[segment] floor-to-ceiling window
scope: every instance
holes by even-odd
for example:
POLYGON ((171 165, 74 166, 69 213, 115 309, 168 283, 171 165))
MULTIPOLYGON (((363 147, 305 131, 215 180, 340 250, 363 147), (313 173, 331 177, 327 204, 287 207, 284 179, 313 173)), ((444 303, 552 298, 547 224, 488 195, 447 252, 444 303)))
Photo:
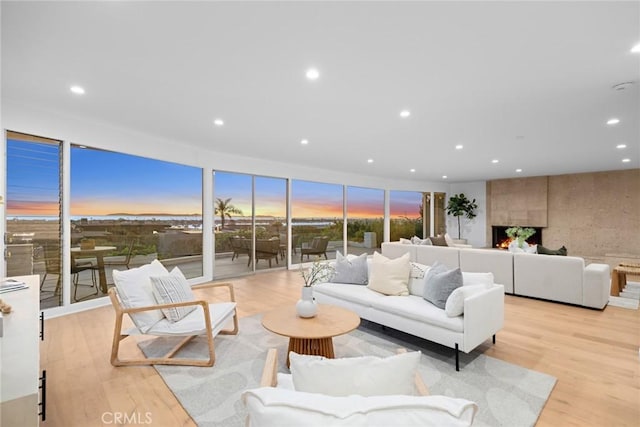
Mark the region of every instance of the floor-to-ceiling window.
POLYGON ((6 260, 7 276, 39 274, 41 278, 40 299, 42 309, 62 305, 61 222, 61 165, 61 142, 55 140, 12 132, 7 132, 6 159, 7 170, 6 183, 7 187, 6 204, 6 235, 5 239, 7 255, 6 260))
POLYGON ((397 241, 401 238, 409 239, 414 236, 423 237, 422 212, 423 214, 423 193, 411 191, 395 191, 390 191, 390 241, 397 241))
POLYGON ((423 195, 423 207, 422 211, 423 223, 423 234, 425 238, 431 235, 431 203, 432 193, 426 192, 423 195))
POLYGON ((218 171, 214 171, 215 248, 214 273, 215 278, 231 277, 271 268, 286 267, 287 239, 287 183, 286 179, 218 171))
POLYGON ((309 260, 313 261, 319 257, 331 259, 335 257, 335 250, 343 250, 343 187, 339 185, 297 180, 292 180, 291 204, 292 226, 292 240, 293 246, 292 263, 298 263, 309 260))
POLYGON ((156 258, 169 268, 177 265, 188 278, 200 277, 203 273, 202 248, 202 169, 148 158, 72 145, 70 157, 70 178, 71 262, 73 277, 71 293, 73 302, 101 296, 112 281, 111 274, 113 269, 121 270, 142 265, 156 258))
POLYGON ((254 182, 255 229, 256 270, 279 267, 286 267, 287 255, 287 179, 256 176, 254 182))
POLYGON ((383 239, 384 209, 384 190, 349 186, 347 189, 347 249, 348 253, 357 254, 365 253, 373 254, 375 250, 380 248, 383 239))
POLYGON ((253 250, 253 225, 252 221, 253 207, 253 179, 251 175, 218 171, 214 171, 215 254, 214 267, 214 274, 216 278, 236 276, 253 272, 252 262, 253 250))

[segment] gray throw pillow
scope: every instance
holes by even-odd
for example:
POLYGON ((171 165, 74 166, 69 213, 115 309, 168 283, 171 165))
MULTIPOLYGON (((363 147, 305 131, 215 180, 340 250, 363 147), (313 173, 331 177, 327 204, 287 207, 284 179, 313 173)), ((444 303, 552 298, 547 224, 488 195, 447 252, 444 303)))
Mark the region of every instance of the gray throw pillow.
POLYGON ((337 251, 336 256, 335 270, 330 282, 335 283, 367 285, 368 283, 367 253, 361 254, 360 256, 350 259, 337 251))
POLYGON ((452 270, 448 270, 443 264, 434 265, 427 274, 424 299, 430 302, 440 309, 445 309, 447 299, 452 292, 457 288, 463 286, 463 279, 461 270, 458 268, 452 270))

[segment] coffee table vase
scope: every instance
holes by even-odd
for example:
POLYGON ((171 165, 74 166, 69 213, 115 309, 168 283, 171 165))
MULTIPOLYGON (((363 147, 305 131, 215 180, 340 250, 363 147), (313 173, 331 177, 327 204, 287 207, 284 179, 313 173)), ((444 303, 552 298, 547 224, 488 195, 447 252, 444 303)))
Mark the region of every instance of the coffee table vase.
POLYGON ((302 288, 302 297, 296 304, 296 311, 299 317, 304 318, 311 318, 317 315, 317 304, 313 298, 312 287, 306 286, 302 288))

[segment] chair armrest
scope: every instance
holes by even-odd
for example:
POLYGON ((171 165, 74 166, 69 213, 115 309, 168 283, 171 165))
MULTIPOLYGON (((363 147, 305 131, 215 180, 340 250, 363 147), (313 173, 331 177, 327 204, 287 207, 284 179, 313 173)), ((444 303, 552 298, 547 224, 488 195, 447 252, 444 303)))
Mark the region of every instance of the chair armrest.
POLYGON ((260 384, 261 387, 273 387, 277 386, 277 349, 273 348, 269 349, 263 370, 262 376, 260 384))
POLYGON ((156 310, 168 308, 173 308, 186 306, 199 305, 203 306, 203 308, 208 309, 208 303, 203 300, 192 300, 194 301, 189 301, 156 305, 139 307, 129 308, 122 308, 122 313, 134 313, 146 311, 156 310))
POLYGON ((467 353, 492 336, 504 326, 504 285, 494 284, 491 288, 468 297, 464 301, 464 344, 462 350, 467 353))
MULTIPOLYGON (((423 396, 428 396, 429 392, 427 387, 418 371, 415 374, 414 384, 416 388, 418 395, 423 396)), ((406 349, 401 347, 396 350, 396 354, 403 354, 407 352, 406 349)))
POLYGON ((196 285, 192 286, 192 289, 204 289, 220 287, 226 287, 229 289, 230 299, 231 302, 235 302, 235 297, 233 284, 229 282, 222 282, 220 283, 208 283, 196 285))

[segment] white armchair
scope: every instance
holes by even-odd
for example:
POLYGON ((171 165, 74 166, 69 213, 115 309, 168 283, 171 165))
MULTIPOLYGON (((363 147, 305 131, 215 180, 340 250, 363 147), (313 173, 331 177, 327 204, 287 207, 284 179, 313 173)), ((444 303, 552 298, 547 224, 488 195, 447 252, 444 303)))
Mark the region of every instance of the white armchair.
MULTIPOLYGON (((471 401, 443 396, 429 396, 427 388, 416 370, 420 353, 409 353, 406 358, 393 360, 368 357, 361 358, 320 360, 315 356, 305 356, 313 363, 323 364, 323 383, 328 379, 336 383, 335 394, 301 391, 301 388, 307 390, 310 384, 300 384, 308 379, 295 381, 296 368, 292 359, 292 374, 277 374, 277 352, 272 348, 267 355, 260 388, 249 390, 243 394, 243 400, 248 410, 247 427, 286 426, 385 426, 392 425, 415 426, 471 426, 478 406, 471 401), (368 363, 374 364, 369 372, 378 380, 374 388, 386 382, 392 383, 390 393, 378 391, 371 395, 371 381, 356 381, 350 374, 368 369, 368 363), (413 384, 404 384, 413 389, 414 393, 393 394, 393 387, 404 388, 396 379, 384 381, 385 377, 401 377, 413 384), (361 387, 361 392, 353 391, 354 387, 361 387), (340 390, 346 383, 349 390, 340 390), (407 372, 414 374, 407 376, 407 372)), ((310 370, 318 367, 305 366, 310 370)))

